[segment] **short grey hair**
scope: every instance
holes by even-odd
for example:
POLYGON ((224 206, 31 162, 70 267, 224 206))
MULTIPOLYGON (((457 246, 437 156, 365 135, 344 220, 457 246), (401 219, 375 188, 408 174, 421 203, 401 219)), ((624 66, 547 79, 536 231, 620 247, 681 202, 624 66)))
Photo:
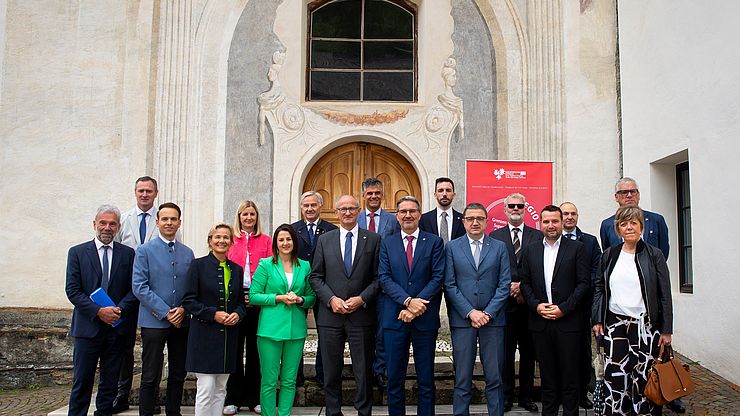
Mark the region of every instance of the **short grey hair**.
POLYGON ((353 195, 347 194, 343 194, 345 195, 341 195, 335 200, 334 207, 336 209, 338 209, 339 203, 339 201, 343 198, 347 197, 352 198, 352 199, 354 202, 355 208, 359 208, 359 201, 353 195))
POLYGON ((636 180, 630 177, 623 177, 618 180, 615 184, 615 192, 619 191, 619 186, 622 184, 631 183, 635 185, 635 188, 639 189, 639 187, 636 180))
POLYGON ((396 205, 396 209, 398 210, 401 203, 404 202, 408 201, 413 202, 417 205, 417 209, 421 209, 419 201, 415 197, 408 195, 397 200, 396 205))
POLYGON ((505 198, 504 204, 508 204, 509 200, 512 199, 521 199, 523 203, 526 203, 526 199, 525 196, 520 193, 512 193, 505 198))
POLYGON ((383 188, 383 183, 378 178, 372 177, 374 178, 369 178, 365 179, 362 183, 362 193, 364 193, 368 187, 379 187, 382 192, 383 188))
POLYGON ((318 192, 314 191, 307 191, 302 194, 299 201, 299 204, 302 204, 304 200, 308 197, 314 196, 317 197, 318 201, 321 206, 323 206, 323 199, 322 195, 318 192))
POLYGON ((120 210, 115 206, 110 204, 104 204, 98 207, 94 218, 97 219, 100 214, 107 213, 112 213, 116 215, 118 219, 119 223, 120 222, 121 214, 120 210))

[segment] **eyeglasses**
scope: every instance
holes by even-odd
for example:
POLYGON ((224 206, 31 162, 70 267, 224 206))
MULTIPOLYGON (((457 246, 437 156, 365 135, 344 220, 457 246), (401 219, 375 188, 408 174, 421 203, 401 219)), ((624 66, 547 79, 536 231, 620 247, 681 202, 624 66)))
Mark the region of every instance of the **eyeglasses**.
POLYGON ((487 218, 483 216, 469 216, 463 218, 466 222, 470 222, 471 223, 476 221, 480 223, 484 222, 487 218))
POLYGON ((351 213, 359 209, 359 207, 343 207, 339 208, 337 208, 335 209, 339 212, 346 213, 351 213))
POLYGON ((635 195, 639 194, 639 190, 637 189, 629 189, 625 190, 620 190, 615 193, 619 195, 621 196, 634 195, 635 195))
POLYGON ((402 210, 398 210, 397 213, 401 214, 403 216, 407 215, 414 214, 418 213, 420 211, 417 209, 406 209, 402 210))
POLYGON ((521 203, 517 204, 509 204, 506 206, 510 209, 519 208, 517 209, 522 209, 526 206, 525 205, 524 203, 521 203))

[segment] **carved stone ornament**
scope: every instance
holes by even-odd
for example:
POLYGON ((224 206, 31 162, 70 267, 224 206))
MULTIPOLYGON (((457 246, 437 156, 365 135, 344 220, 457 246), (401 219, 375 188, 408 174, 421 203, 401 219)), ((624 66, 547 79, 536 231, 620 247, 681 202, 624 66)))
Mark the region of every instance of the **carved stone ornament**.
POLYGON ((406 117, 409 111, 408 109, 399 109, 381 113, 377 111, 368 115, 362 115, 336 111, 320 111, 319 113, 326 119, 337 123, 341 125, 373 125, 394 123, 395 122, 406 117))

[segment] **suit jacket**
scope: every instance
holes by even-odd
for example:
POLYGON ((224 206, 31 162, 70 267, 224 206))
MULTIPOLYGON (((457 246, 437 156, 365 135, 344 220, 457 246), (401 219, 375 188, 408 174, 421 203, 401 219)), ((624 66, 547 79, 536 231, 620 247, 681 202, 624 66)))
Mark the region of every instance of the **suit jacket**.
POLYGON ((298 221, 291 224, 292 227, 296 233, 298 238, 298 258, 308 261, 311 265, 313 262, 313 255, 317 241, 319 236, 331 230, 337 229, 337 226, 324 220, 319 219, 314 230, 314 246, 311 245, 307 226, 305 221, 303 220, 298 221))
MULTIPOLYGON (((422 230, 439 236, 439 233, 437 217, 437 208, 427 212, 422 215, 419 224, 419 228, 422 230)), ((447 220, 452 220, 452 233, 449 237, 450 241, 460 237, 466 234, 462 221, 462 213, 459 212, 453 209, 452 218, 447 220)))
POLYGON ((485 312, 492 317, 487 325, 494 326, 504 326, 506 303, 509 296, 509 288, 511 280, 509 258, 504 243, 493 239, 488 236, 484 236, 481 249, 480 262, 477 268, 472 254, 470 242, 467 235, 449 242, 445 249, 446 254, 445 291, 448 307, 449 322, 452 328, 459 327, 469 328, 471 323, 467 316, 475 309, 485 312))
MULTIPOLYGON (((159 235, 156 225, 156 220, 157 210, 155 209, 153 213, 153 217, 149 219, 147 226, 145 241, 141 242, 139 231, 139 221, 136 209, 136 206, 130 210, 122 214, 120 220, 121 224, 121 228, 114 238, 114 240, 130 247, 136 249, 144 243, 159 235)), ((179 233, 177 240, 181 240, 179 233)))
POLYGON ((597 276, 600 265, 601 256, 602 252, 596 237, 590 234, 582 232, 580 228, 578 226, 575 231, 576 237, 576 241, 581 241, 584 245, 586 256, 590 264, 590 274, 589 289, 582 303, 583 307, 582 308, 585 321, 590 328, 591 316, 591 306, 594 292, 594 288, 597 280, 597 276))
POLYGON ((252 276, 255 272, 261 259, 272 256, 272 238, 267 234, 262 232, 259 236, 247 238, 245 232, 241 231, 241 235, 234 235, 234 243, 227 254, 228 259, 240 265, 246 271, 248 267, 249 276, 252 276), (246 266, 246 256, 248 250, 250 257, 250 263, 246 266))
POLYGON ((379 289, 378 284, 378 268, 380 240, 380 235, 360 228, 358 232, 358 239, 351 272, 348 277, 345 269, 340 246, 340 229, 335 229, 325 233, 318 238, 312 266, 311 284, 317 296, 319 304, 317 318, 317 325, 332 327, 342 327, 347 320, 355 326, 372 326, 376 324, 376 301, 379 289), (333 295, 345 300, 350 297, 361 296, 365 302, 365 306, 361 307, 351 314, 335 314, 328 304, 333 295))
MULTIPOLYGON (((580 242, 562 237, 555 262, 551 286, 552 303, 559 307, 564 316, 554 321, 562 331, 580 331, 583 327, 583 319, 580 307, 589 288, 590 264, 585 252, 585 246, 580 242)), ((535 310, 540 303, 549 303, 545 286, 544 259, 544 246, 542 242, 539 244, 530 244, 523 250, 519 267, 519 275, 521 279, 521 291, 530 310, 528 328, 533 331, 541 331, 545 329, 546 321, 535 310)))
MULTIPOLYGON (((172 308, 182 306, 182 299, 190 285, 188 281, 188 270, 194 257, 192 250, 176 240, 172 250, 161 238, 157 237, 141 246, 136 251, 133 270, 132 289, 134 294, 140 302, 138 323, 141 328, 168 328, 172 325, 167 321, 166 316, 172 308)), ((189 326, 189 314, 183 321, 182 326, 189 326)))
MULTIPOLYGON (((379 216, 375 218, 376 226, 376 233, 380 234, 383 237, 400 231, 400 226, 395 215, 387 211, 381 209, 379 216)), ((359 228, 367 230, 368 228, 366 213, 367 215, 367 209, 361 211, 358 216, 357 221, 359 228)))
POLYGON ((384 328, 398 329, 407 324, 397 319, 405 301, 408 297, 425 299, 429 301, 426 312, 409 323, 419 330, 429 330, 438 329, 440 325, 439 312, 441 300, 441 292, 444 279, 445 268, 444 243, 440 237, 420 230, 416 247, 413 254, 412 265, 410 270, 406 259, 405 248, 400 231, 382 239, 380 249, 378 272, 380 284, 383 290, 381 305, 381 323, 384 328))
MULTIPOLYGON (((89 296, 92 292, 101 287, 102 279, 102 269, 95 242, 92 240, 70 248, 68 254, 65 289, 67 297, 74 306, 71 326, 69 335, 73 337, 94 338, 103 329, 111 329, 109 325, 103 323, 97 316, 97 311, 101 308, 91 300, 89 296)), ((135 317, 138 311, 138 302, 131 290, 131 278, 134 260, 134 250, 122 244, 111 242, 113 251, 109 275, 108 295, 122 311, 121 316, 125 321, 113 329, 124 333, 135 331, 135 317)))
MULTIPOLYGON (((514 251, 513 243, 511 237, 511 233, 507 225, 491 232, 489 236, 494 239, 504 242, 509 256, 510 265, 511 281, 516 282, 520 281, 518 274, 518 263, 514 251)), ((538 243, 542 243, 544 236, 540 230, 524 225, 524 229, 520 238, 521 251, 529 244, 538 243)), ((510 312, 518 311, 522 311, 524 306, 517 303, 515 298, 509 296, 507 308, 510 312)))
MULTIPOLYGON (((644 210, 644 227, 642 239, 648 244, 659 248, 667 260, 670 248, 668 230, 664 217, 660 214, 644 210)), ((614 224, 614 214, 601 222, 600 233, 601 243, 603 251, 611 247, 622 243, 622 239, 616 232, 614 224)))

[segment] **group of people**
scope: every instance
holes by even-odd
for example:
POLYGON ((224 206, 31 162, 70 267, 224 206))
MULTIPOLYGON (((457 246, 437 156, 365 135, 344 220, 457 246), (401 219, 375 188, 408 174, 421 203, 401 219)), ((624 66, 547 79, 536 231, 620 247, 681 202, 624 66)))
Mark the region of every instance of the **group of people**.
POLYGON ((68 414, 85 415, 89 406, 96 367, 100 363, 100 377, 96 402, 97 414, 105 415, 127 410, 137 324, 141 328, 142 362, 139 414, 158 414, 157 400, 166 344, 168 367, 165 412, 179 415, 186 372, 197 376, 196 415, 234 414, 243 409, 270 415, 290 415, 297 385, 303 382, 302 366, 307 311, 313 307, 318 334, 316 375, 325 392, 325 414, 341 415, 343 354, 348 342, 356 388, 354 407, 359 415, 372 415, 373 382, 387 388, 389 415, 404 415, 407 368, 412 345, 418 392, 418 415, 435 415, 434 361, 442 298, 447 302, 455 374, 453 414, 469 415, 476 356, 481 356, 489 415, 500 415, 512 409, 515 398, 528 412, 540 410, 532 397, 535 361, 540 365, 543 415, 577 415, 579 406, 591 407, 587 394, 591 377, 591 331, 604 346, 606 356, 607 414, 649 414, 661 411, 642 395, 649 368, 661 344, 670 344, 672 330, 671 293, 666 258, 668 254, 667 228, 661 215, 639 209, 639 190, 634 179, 623 178, 616 184, 615 198, 621 207, 601 224, 601 249, 596 238, 578 229, 578 210, 572 202, 545 206, 540 213, 541 231, 523 224, 527 198, 519 193, 510 194, 503 203, 508 225, 486 234, 490 214, 481 203, 468 203, 462 213, 452 208, 456 187, 449 177, 435 180, 436 208, 422 214, 418 199, 406 195, 395 202, 396 214, 382 210, 383 183, 375 177, 362 182, 363 210, 355 197, 343 194, 334 204, 339 227, 321 218, 323 195, 312 190, 300 196, 301 221, 277 226, 271 238, 262 232, 257 205, 248 199, 239 205, 233 226, 218 223, 207 233, 208 255, 198 259, 180 240, 181 208, 169 201, 156 208, 157 182, 147 175, 135 181, 136 207, 123 215, 113 205, 100 206, 93 222, 96 238, 69 249, 66 292, 75 307, 70 335, 74 337, 74 378, 68 414), (110 296, 110 304, 94 303, 89 296, 100 287, 110 296), (520 352, 518 396, 515 387, 515 354, 520 352))

